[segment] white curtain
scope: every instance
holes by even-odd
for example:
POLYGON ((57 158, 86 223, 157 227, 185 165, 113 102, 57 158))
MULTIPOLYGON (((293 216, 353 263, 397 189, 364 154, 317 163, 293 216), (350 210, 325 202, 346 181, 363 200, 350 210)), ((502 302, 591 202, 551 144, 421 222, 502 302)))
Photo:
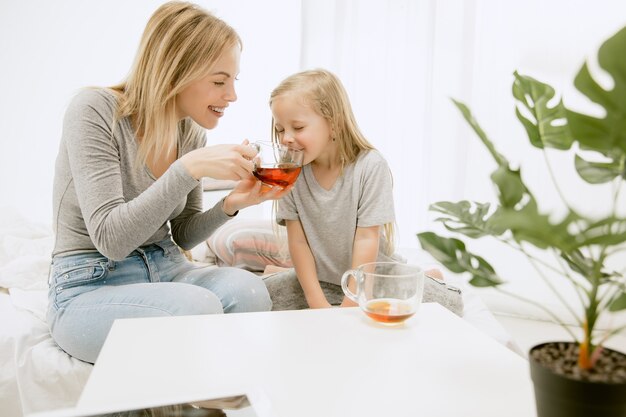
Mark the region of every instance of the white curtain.
POLYGON ((465 142, 459 142, 456 132, 460 124, 448 97, 469 89, 471 76, 466 63, 472 59, 474 1, 399 0, 395 1, 320 0, 303 0, 301 68, 323 67, 335 72, 342 80, 348 92, 358 123, 368 138, 383 154, 391 166, 394 178, 394 193, 400 246, 417 246, 415 234, 429 226, 427 208, 429 203, 443 198, 452 199, 461 197, 465 164, 465 142))
MULTIPOLYGON (((324 67, 336 73, 346 85, 358 123, 368 138, 386 157, 394 174, 394 197, 400 247, 419 248, 416 233, 428 230, 442 231, 442 226, 434 221, 435 215, 428 211, 428 205, 441 200, 492 202, 496 199, 489 176, 497 166, 449 99, 454 98, 466 103, 497 148, 515 166, 521 166, 524 180, 538 198, 541 210, 559 214, 563 208, 540 151, 529 146, 524 129, 516 118, 511 89, 515 69, 548 83, 564 96, 566 104, 583 111, 594 111, 593 106, 572 88, 573 78, 586 58, 594 74, 602 78, 595 61, 595 54, 601 43, 626 24, 626 3, 620 0, 557 0, 551 1, 529 0, 519 4, 494 0, 302 0, 301 69, 324 67)), ((523 257, 490 238, 468 242, 470 250, 486 257, 504 279, 512 281, 510 289, 533 298, 546 292, 535 271, 523 257)), ((573 167, 573 156, 553 152, 548 155, 560 186, 572 206, 591 215, 607 213, 610 187, 591 186, 578 179, 573 167)), ((619 209, 626 216, 626 193, 622 192, 619 209)))

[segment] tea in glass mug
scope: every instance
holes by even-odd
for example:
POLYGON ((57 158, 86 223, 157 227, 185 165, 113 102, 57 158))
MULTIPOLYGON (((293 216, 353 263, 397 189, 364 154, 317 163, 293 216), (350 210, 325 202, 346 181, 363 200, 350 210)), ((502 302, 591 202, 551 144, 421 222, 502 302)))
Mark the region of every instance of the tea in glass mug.
POLYGON ((254 166, 253 175, 265 185, 286 187, 295 183, 302 169, 303 157, 303 150, 293 149, 283 145, 269 141, 257 141, 250 144, 258 151, 257 155, 253 160, 254 166))
POLYGON ((397 324, 402 323, 417 312, 422 301, 424 281, 424 272, 419 266, 394 262, 375 262, 362 265, 355 269, 347 271, 343 274, 341 281, 342 288, 347 297, 356 302, 359 306, 369 317, 378 322, 386 324, 397 324), (354 279, 354 292, 350 287, 350 277, 354 279))

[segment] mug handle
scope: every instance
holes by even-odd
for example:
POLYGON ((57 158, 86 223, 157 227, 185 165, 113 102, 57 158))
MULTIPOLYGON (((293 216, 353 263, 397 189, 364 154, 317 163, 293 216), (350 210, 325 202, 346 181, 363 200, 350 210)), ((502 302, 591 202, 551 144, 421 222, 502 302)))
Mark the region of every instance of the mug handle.
POLYGON ((361 271, 354 269, 346 271, 342 276, 341 281, 341 286, 344 293, 347 297, 353 301, 358 304, 359 302, 357 296, 361 279, 360 280, 361 275, 361 271), (356 290, 357 294, 353 293, 349 288, 348 283, 350 275, 354 277, 356 282, 356 290))
POLYGON ((256 170, 258 164, 259 166, 260 162, 260 156, 259 154, 261 149, 261 145, 260 144, 256 142, 249 143, 249 145, 257 151, 257 155, 256 155, 252 158, 253 166, 253 170, 256 170))

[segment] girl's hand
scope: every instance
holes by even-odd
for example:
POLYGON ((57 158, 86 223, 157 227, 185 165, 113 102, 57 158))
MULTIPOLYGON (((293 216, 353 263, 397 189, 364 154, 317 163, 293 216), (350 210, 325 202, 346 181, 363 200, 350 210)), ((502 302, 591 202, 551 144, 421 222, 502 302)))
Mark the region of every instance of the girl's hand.
POLYGON ((313 309, 332 308, 333 306, 326 300, 324 300, 318 303, 309 304, 309 306, 312 310, 313 309))
POLYGON ((231 216, 237 211, 250 206, 255 205, 267 200, 276 200, 281 198, 289 192, 293 187, 293 185, 285 188, 279 187, 273 187, 268 191, 262 191, 262 183, 253 177, 252 178, 242 179, 238 184, 224 200, 223 207, 224 212, 231 216))
POLYGON ((344 298, 341 304, 340 303, 340 307, 355 307, 359 305, 347 297, 344 297, 344 298))
POLYGON ((247 139, 240 145, 227 144, 210 146, 196 149, 182 156, 180 159, 183 164, 192 177, 198 180, 203 177, 211 177, 217 179, 242 180, 252 178, 252 173, 254 166, 252 160, 257 152, 255 148, 249 145, 247 139))

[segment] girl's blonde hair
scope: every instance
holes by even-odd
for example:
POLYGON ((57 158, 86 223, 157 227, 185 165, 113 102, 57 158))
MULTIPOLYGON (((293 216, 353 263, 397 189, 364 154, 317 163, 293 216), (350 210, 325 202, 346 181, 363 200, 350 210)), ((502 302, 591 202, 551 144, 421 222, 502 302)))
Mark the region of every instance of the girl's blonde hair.
MULTIPOLYGON (((338 148, 338 155, 342 168, 354 162, 362 151, 375 149, 373 145, 367 140, 360 130, 356 122, 347 93, 338 77, 330 71, 323 69, 315 69, 301 72, 292 75, 283 80, 272 92, 270 96, 270 106, 275 98, 287 94, 300 94, 302 99, 313 108, 316 113, 327 120, 338 148)), ((393 254, 395 235, 393 222, 383 225, 383 231, 386 244, 383 252, 389 255, 393 254)), ((278 133, 275 125, 275 121, 272 117, 272 137, 274 141, 278 141, 278 133)))
POLYGON ((176 97, 189 83, 206 76, 224 51, 236 46, 241 47, 241 41, 235 30, 223 21, 195 4, 185 2, 173 1, 164 4, 157 9, 149 20, 143 33, 136 59, 126 80, 120 84, 110 88, 118 94, 119 104, 116 118, 132 117, 136 134, 140 142, 138 150, 138 162, 145 164, 150 153, 157 156, 176 148, 179 124, 177 113, 176 97))

